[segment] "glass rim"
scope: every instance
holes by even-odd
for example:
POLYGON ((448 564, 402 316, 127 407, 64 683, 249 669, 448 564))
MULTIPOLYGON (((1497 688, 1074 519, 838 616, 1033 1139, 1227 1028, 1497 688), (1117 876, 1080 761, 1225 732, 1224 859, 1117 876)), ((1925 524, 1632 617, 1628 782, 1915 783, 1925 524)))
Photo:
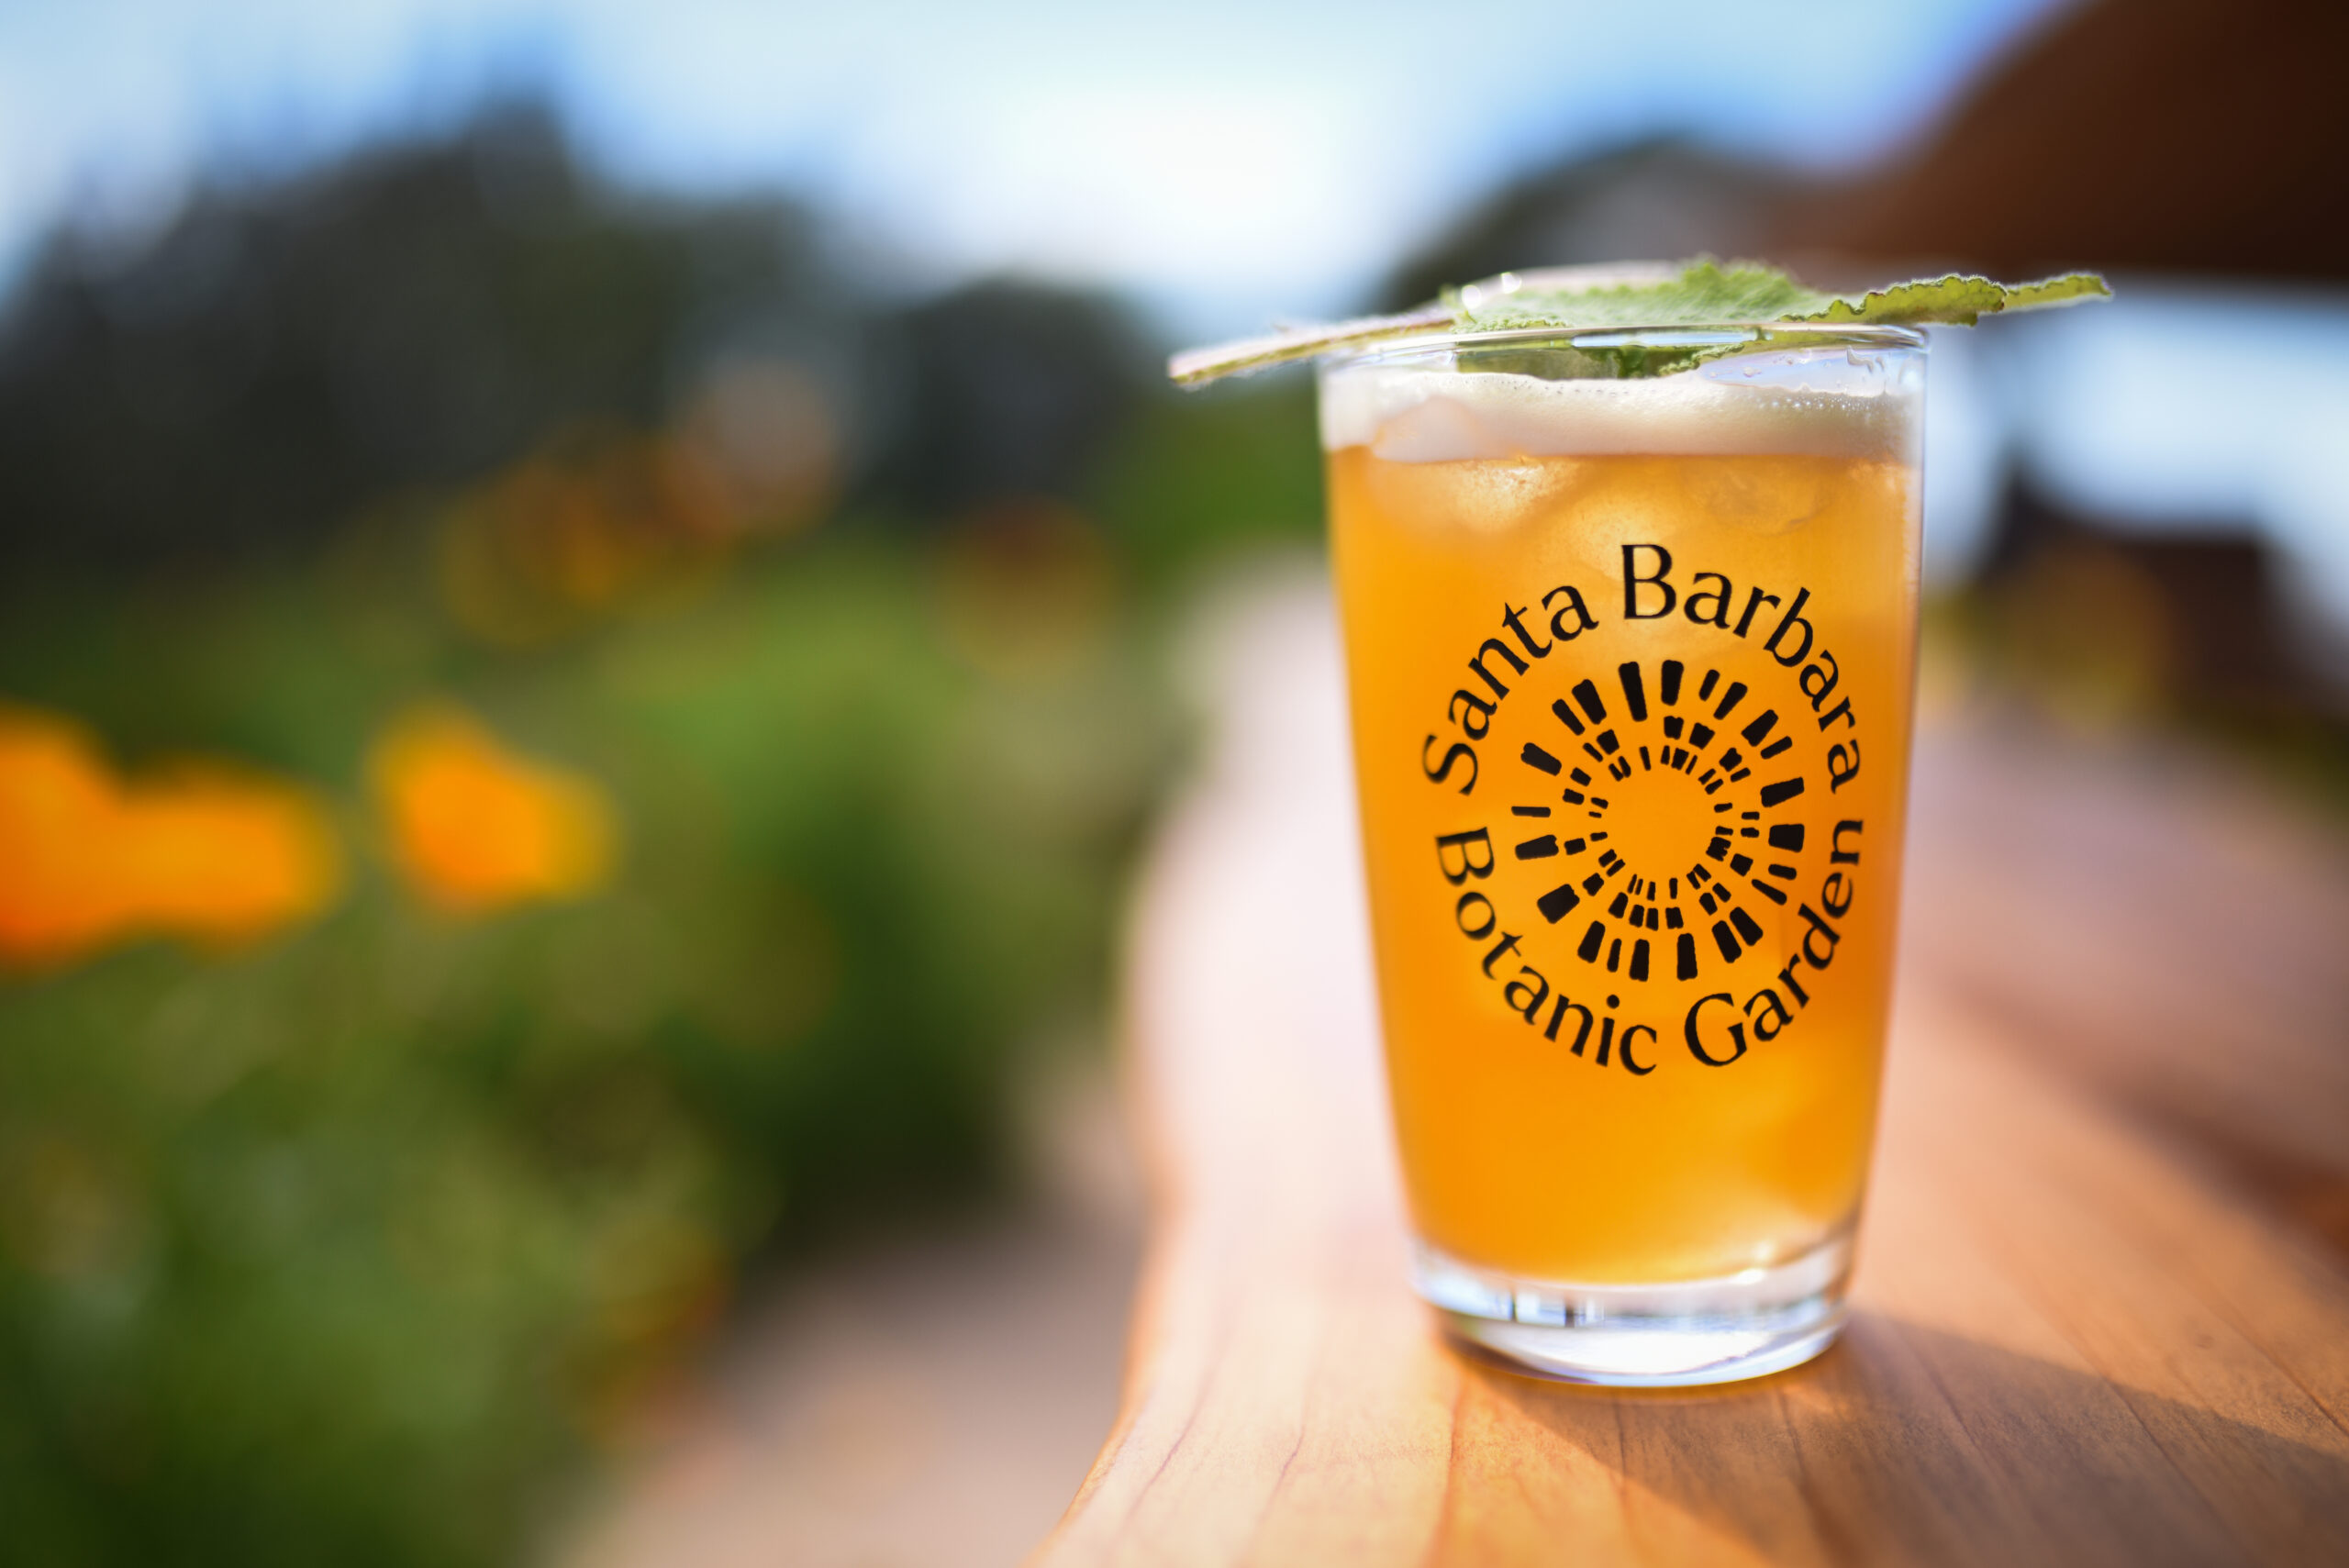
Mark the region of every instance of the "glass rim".
POLYGON ((1552 346, 1575 350, 1631 347, 1681 348, 1724 347, 1784 339, 1787 350, 1862 346, 1880 350, 1924 350, 1930 345, 1927 334, 1918 328, 1879 323, 1805 323, 1779 321, 1576 328, 1529 327, 1462 331, 1431 330, 1332 349, 1316 357, 1318 372, 1326 373, 1389 359, 1466 348, 1552 346))

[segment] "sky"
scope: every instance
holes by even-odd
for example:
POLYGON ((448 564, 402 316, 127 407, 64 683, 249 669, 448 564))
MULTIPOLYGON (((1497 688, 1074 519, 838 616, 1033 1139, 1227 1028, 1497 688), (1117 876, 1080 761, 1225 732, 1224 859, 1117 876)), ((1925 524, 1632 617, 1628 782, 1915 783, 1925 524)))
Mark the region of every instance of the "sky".
POLYGON ((747 0, 0 0, 0 267, 61 212, 132 230, 161 219, 196 169, 267 172, 375 134, 444 121, 497 88, 543 86, 607 166, 634 182, 698 190, 778 184, 809 195, 936 281, 1004 269, 1127 288, 1189 331, 1251 331, 1275 316, 1346 309, 1403 253, 1514 172, 1636 135, 1675 131, 1816 167, 1863 162, 1921 130, 1972 70, 2047 13, 2052 0, 1826 0, 1764 6, 1742 0, 1609 5, 1584 0, 1501 11, 1356 0, 1205 0, 1153 7, 1048 0, 857 0, 856 5, 753 4, 747 0))

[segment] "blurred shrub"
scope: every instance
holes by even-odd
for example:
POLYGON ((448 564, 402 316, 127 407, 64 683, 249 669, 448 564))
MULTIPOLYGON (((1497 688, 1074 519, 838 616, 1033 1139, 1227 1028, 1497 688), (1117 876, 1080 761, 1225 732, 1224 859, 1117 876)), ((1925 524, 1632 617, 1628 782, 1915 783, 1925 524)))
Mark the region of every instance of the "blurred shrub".
POLYGON ((1065 511, 1035 534, 974 532, 942 550, 847 540, 771 555, 672 606, 526 659, 485 658, 411 598, 433 575, 382 543, 313 571, 252 574, 203 596, 108 590, 9 617, 0 638, 0 684, 148 746, 231 748, 321 780, 341 798, 349 832, 440 888, 449 815, 575 811, 591 779, 629 842, 598 896, 454 919, 369 860, 340 910, 247 956, 151 946, 0 985, 0 1497, 14 1561, 68 1562, 483 1562, 508 1558, 551 1482, 646 1412, 747 1257, 940 1191, 968 1190, 997 1167, 1009 1067, 1036 1030, 1096 1005, 1117 874, 1169 740, 1106 543, 1065 511), (371 738, 416 696, 454 693, 486 717, 499 740, 444 715, 395 727, 373 755, 388 817, 362 806, 371 738))
POLYGON ((1100 459, 1088 474, 1085 493, 1129 557, 1140 580, 1163 590, 1174 589, 1233 556, 1272 545, 1319 548, 1322 526, 1321 456, 1311 380, 1293 373, 1188 394, 1158 389, 1105 446, 1100 459))

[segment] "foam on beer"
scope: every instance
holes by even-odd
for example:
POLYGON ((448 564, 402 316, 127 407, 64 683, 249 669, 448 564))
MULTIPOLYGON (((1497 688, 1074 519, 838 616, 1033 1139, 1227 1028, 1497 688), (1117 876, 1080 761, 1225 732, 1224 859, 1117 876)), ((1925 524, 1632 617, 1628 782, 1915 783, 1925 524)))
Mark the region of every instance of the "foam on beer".
POLYGON ((1920 405, 1914 380, 1880 374, 1845 360, 1732 359, 1669 377, 1621 380, 1549 380, 1520 374, 1370 364, 1338 369, 1324 379, 1319 405, 1324 449, 1367 446, 1379 460, 1410 463, 1541 456, 1770 454, 1908 458, 1919 433, 1920 405))

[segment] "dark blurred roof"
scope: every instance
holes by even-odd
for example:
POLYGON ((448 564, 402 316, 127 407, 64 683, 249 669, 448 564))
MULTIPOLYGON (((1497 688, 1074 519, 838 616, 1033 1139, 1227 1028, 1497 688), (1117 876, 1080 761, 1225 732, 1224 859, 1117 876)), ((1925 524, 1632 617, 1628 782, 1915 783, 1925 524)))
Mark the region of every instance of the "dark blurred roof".
POLYGON ((2304 280, 2349 279, 2349 2, 2326 0, 2105 0, 2059 12, 1992 62, 1914 150, 1845 180, 1820 180, 1682 143, 1653 141, 1566 161, 1510 185, 1399 269, 1380 304, 1400 309, 1431 297, 1439 288, 1511 268, 1698 253, 1772 256, 1830 285, 1944 265, 2024 278, 2073 266, 2304 280))
POLYGON ((1871 175, 1789 203, 1772 249, 1781 254, 1814 251, 1945 261, 2017 276, 2076 266, 2312 279, 2349 278, 2349 6, 2339 0, 2106 0, 2059 16, 1993 64, 1916 152, 1871 175))

